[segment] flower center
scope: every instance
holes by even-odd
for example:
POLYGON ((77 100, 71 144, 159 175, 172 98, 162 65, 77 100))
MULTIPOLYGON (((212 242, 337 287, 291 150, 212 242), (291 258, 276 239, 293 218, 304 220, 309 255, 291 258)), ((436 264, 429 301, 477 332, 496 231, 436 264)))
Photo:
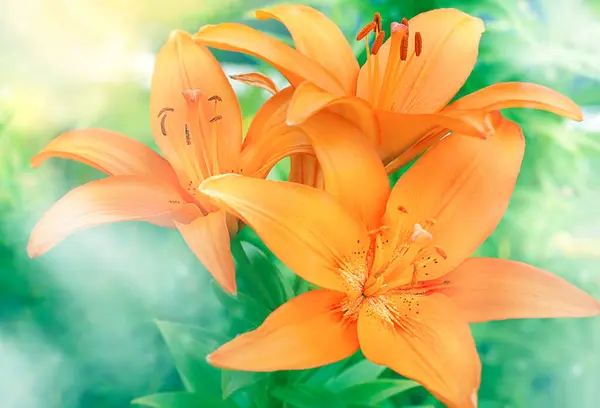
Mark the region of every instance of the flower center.
MULTIPOLYGON (((438 246, 434 245, 434 237, 430 230, 437 222, 432 219, 414 224, 410 227, 399 231, 392 241, 394 248, 384 248, 391 243, 389 239, 384 240, 383 236, 389 228, 383 227, 370 233, 371 238, 369 244, 359 251, 353 253, 352 262, 346 262, 340 270, 342 276, 348 284, 348 297, 339 305, 346 318, 355 319, 367 300, 372 310, 392 310, 387 305, 389 296, 400 296, 412 299, 416 297, 428 295, 439 289, 440 285, 447 285, 448 281, 437 279, 430 280, 427 267, 447 259, 447 254, 438 246)), ((408 213, 405 207, 398 207, 399 212, 408 213)))

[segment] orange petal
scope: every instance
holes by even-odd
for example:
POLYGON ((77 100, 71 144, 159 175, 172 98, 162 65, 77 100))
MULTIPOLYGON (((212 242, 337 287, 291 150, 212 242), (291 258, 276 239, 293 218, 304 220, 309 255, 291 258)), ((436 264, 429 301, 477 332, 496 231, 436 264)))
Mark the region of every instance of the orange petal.
POLYGON ((174 31, 157 55, 151 87, 151 122, 154 136, 159 146, 166 156, 179 170, 179 174, 184 184, 191 180, 194 187, 204 178, 219 172, 230 171, 236 167, 242 143, 242 118, 237 98, 225 74, 217 61, 206 47, 195 44, 190 35, 180 31, 174 31), (222 120, 210 121, 217 116, 221 116, 222 120))
POLYGON ((175 222, 175 224, 190 248, 224 290, 232 294, 236 294, 235 267, 230 248, 230 236, 228 230, 225 211, 221 210, 204 216, 199 217, 187 224, 175 222))
POLYGON ((312 187, 323 189, 324 187, 324 179, 322 170, 317 158, 312 154, 298 154, 290 157, 290 172, 288 177, 288 181, 301 184, 312 187))
POLYGON ((321 112, 300 126, 306 134, 310 137, 324 176, 325 191, 332 195, 349 211, 366 225, 369 230, 376 229, 381 226, 381 221, 390 192, 389 183, 385 170, 371 142, 354 126, 337 115, 325 112, 321 112))
POLYGON ((102 129, 85 129, 66 132, 54 138, 44 149, 30 159, 32 166, 37 168, 41 163, 50 158, 57 157, 75 160, 95 168, 109 175, 135 175, 152 177, 175 183, 177 179, 170 164, 152 149, 136 140, 119 133, 102 129))
POLYGON ((368 100, 374 92, 381 100, 377 105, 380 109, 406 113, 430 113, 437 112, 451 100, 462 86, 474 67, 477 57, 480 38, 484 30, 483 21, 455 9, 436 9, 418 15, 409 21, 411 35, 408 42, 408 60, 402 63, 393 52, 389 59, 391 41, 387 41, 378 52, 379 75, 370 74, 374 69, 375 58, 371 58, 362 68, 358 80, 358 95, 368 100), (414 53, 414 35, 417 31, 421 33, 423 48, 419 58, 414 53), (384 78, 385 64, 397 64, 393 75, 389 75, 389 80, 383 84, 375 78, 384 78))
POLYGON ((471 136, 483 138, 493 133, 491 126, 486 122, 474 120, 469 115, 425 114, 406 114, 377 110, 377 117, 381 130, 381 143, 378 148, 380 156, 385 165, 390 163, 429 133, 437 128, 441 128, 471 136))
POLYGON ((338 266, 344 263, 344 257, 356 250, 358 240, 365 239, 366 233, 365 227, 356 220, 328 194, 321 190, 294 183, 258 179, 235 175, 224 175, 213 177, 203 182, 200 187, 201 192, 211 197, 215 204, 237 216, 257 232, 263 241, 283 263, 300 276, 317 285, 328 289, 344 291, 344 282, 340 276, 338 266))
POLYGON ((549 88, 531 83, 508 82, 504 83, 497 83, 465 96, 448 106, 447 110, 483 110, 488 112, 508 108, 531 108, 545 110, 565 117, 574 120, 579 121, 583 120, 583 115, 581 110, 577 104, 567 97, 549 88))
POLYGON ((255 73, 250 73, 234 75, 230 75, 230 78, 244 83, 246 84, 264 89, 274 95, 278 92, 277 86, 272 79, 262 73, 254 72, 255 73))
POLYGON ((257 10, 256 17, 260 20, 272 18, 277 20, 286 26, 294 41, 295 48, 301 53, 328 69, 329 73, 340 81, 347 94, 355 94, 357 76, 359 71, 359 66, 350 45, 337 25, 318 10, 307 6, 299 5, 279 5, 266 10, 257 10))
MULTIPOLYGON (((419 159, 399 180, 393 190, 387 208, 385 225, 392 225, 391 240, 400 239, 389 248, 406 243, 401 241, 413 228, 415 224, 425 225, 428 220, 436 220, 436 224, 427 230, 434 236, 431 244, 440 247, 447 257, 436 264, 432 263, 419 275, 419 279, 433 279, 443 275, 465 260, 492 232, 504 214, 520 170, 525 144, 520 128, 514 123, 495 113, 495 135, 486 140, 463 136, 455 133, 443 139, 419 159), (397 210, 399 206, 407 208, 408 215, 397 210)), ((410 280, 410 274, 404 274, 403 278, 410 280)))
POLYGON ((345 91, 341 83, 317 62, 284 43, 250 27, 235 23, 223 23, 221 24, 203 26, 194 36, 194 40, 207 46, 228 51, 240 52, 257 57, 269 63, 282 73, 293 86, 297 86, 306 79, 325 89, 337 95, 343 95, 345 91))
POLYGON ((72 190, 59 200, 45 213, 32 232, 28 246, 28 252, 31 258, 42 255, 71 234, 94 226, 124 221, 145 221, 167 226, 171 225, 173 218, 184 206, 185 200, 180 194, 178 187, 153 179, 136 176, 116 176, 87 183, 72 190))
POLYGON ((361 349, 366 358, 377 364, 384 365, 404 376, 420 383, 450 408, 477 408, 477 394, 480 383, 481 364, 467 323, 460 318, 460 313, 450 300, 444 296, 435 294, 430 296, 388 296, 383 300, 377 297, 366 298, 358 320, 358 334, 361 349))
POLYGON ((321 111, 326 109, 341 116, 357 126, 371 140, 376 143, 380 142, 379 131, 379 127, 373 111, 368 103, 362 99, 350 96, 346 97, 337 97, 309 82, 304 82, 295 89, 287 114, 287 122, 291 125, 297 125, 301 124, 311 116, 321 111))
POLYGON ((285 119, 291 96, 294 92, 293 88, 288 87, 275 95, 262 105, 251 123, 243 143, 240 168, 242 174, 264 179, 273 166, 283 158, 295 154, 314 152, 307 136, 297 128, 286 125, 285 119))
POLYGON ((600 304, 592 297, 565 280, 548 272, 520 262, 489 258, 472 258, 466 260, 453 271, 442 278, 450 283, 443 286, 442 292, 448 296, 458 305, 469 322, 479 322, 520 318, 584 317, 600 315, 600 304))
POLYGON ((221 368, 248 371, 271 371, 305 369, 317 367, 339 361, 352 355, 359 349, 355 323, 349 323, 343 320, 343 313, 337 308, 345 295, 327 290, 315 290, 303 294, 289 301, 278 308, 255 330, 238 336, 209 355, 207 359, 210 364, 221 368))
POLYGON ((406 165, 433 146, 449 133, 448 129, 440 128, 434 128, 423 137, 386 164, 385 168, 388 174, 391 174, 397 171, 406 165))

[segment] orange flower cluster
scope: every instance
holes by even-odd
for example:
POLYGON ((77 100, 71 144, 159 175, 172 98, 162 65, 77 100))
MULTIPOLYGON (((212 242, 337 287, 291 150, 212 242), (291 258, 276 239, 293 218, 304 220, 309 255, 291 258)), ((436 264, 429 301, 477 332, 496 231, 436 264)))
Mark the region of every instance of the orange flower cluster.
POLYGON ((91 165, 110 176, 72 190, 49 210, 34 229, 28 248, 31 257, 41 255, 73 232, 96 225, 135 219, 178 229, 194 253, 226 291, 235 293, 235 270, 228 239, 237 233, 240 220, 254 229, 273 253, 302 278, 321 287, 292 299, 273 312, 258 329, 238 337, 209 355, 210 364, 235 370, 264 371, 311 368, 339 361, 361 349, 366 358, 419 382, 449 407, 476 408, 481 366, 468 323, 516 318, 597 316, 600 304, 586 293, 550 273, 515 261, 468 257, 491 234, 505 212, 521 166, 525 143, 520 127, 502 116, 499 110, 514 107, 540 108, 579 121, 582 111, 569 99, 546 87, 524 83, 497 83, 449 104, 472 71, 484 29, 482 21, 452 8, 435 10, 391 24, 387 41, 379 12, 359 33, 356 40, 366 40, 367 61, 361 68, 340 29, 322 13, 310 7, 286 5, 256 12, 258 19, 276 19, 285 25, 293 37, 295 49, 246 25, 227 23, 203 27, 194 35, 175 31, 157 55, 151 90, 152 130, 163 156, 124 135, 94 128, 61 134, 32 159, 35 166, 50 157, 70 158, 91 165), (240 106, 226 76, 206 46, 253 55, 270 63, 286 77, 291 86, 279 91, 272 80, 260 73, 237 75, 235 79, 270 91, 273 95, 261 108, 243 139, 240 106), (292 157, 291 182, 264 180, 272 166, 285 156, 292 157), (391 190, 386 176, 425 152, 391 190), (376 34, 371 49, 369 33, 376 34))

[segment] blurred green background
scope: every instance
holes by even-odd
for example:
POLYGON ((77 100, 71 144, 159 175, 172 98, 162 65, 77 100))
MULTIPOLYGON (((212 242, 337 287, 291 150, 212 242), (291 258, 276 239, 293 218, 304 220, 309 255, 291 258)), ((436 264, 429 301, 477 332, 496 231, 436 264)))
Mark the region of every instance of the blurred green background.
MULTIPOLYGON (((177 325, 161 323, 162 337, 154 319, 194 324, 208 331, 195 333, 202 340, 209 331, 229 337, 257 325, 271 309, 304 286, 279 265, 285 287, 274 295, 252 295, 255 290, 277 286, 264 261, 252 247, 251 266, 240 275, 241 300, 228 299, 213 284, 177 232, 139 223, 129 223, 95 228, 70 238, 40 259, 29 260, 25 248, 32 226, 52 203, 73 187, 102 176, 99 172, 70 161, 52 160, 35 171, 29 164, 30 157, 61 131, 81 127, 102 127, 122 132, 155 147, 149 127, 149 85, 154 55, 172 28, 194 31, 201 25, 223 21, 243 21, 282 36, 288 35, 280 24, 250 20, 247 11, 275 3, 258 0, 180 0, 174 1, 98 0, 4 0, 0 20, 0 378, 0 408, 81 408, 126 407, 136 397, 171 390, 211 388, 214 371, 200 377, 201 386, 186 383, 185 371, 201 373, 208 367, 185 368, 163 341, 176 341, 177 325)), ((482 255, 520 260, 550 270, 600 298, 600 142, 600 0, 316 0, 311 3, 333 18, 350 38, 378 10, 387 22, 434 8, 455 7, 486 20, 478 65, 460 94, 500 81, 532 81, 564 92, 583 107, 586 117, 582 124, 571 123, 550 114, 525 109, 506 113, 521 125, 527 138, 526 160, 510 208, 498 229, 477 252, 482 255)), ((547 319, 489 323, 473 326, 484 368, 481 407, 592 408, 600 406, 600 323, 599 319, 562 320, 547 319)), ((294 395, 308 395, 303 402, 290 401, 282 384, 319 385, 352 362, 336 366, 264 380, 260 377, 221 377, 221 384, 236 396, 239 406, 319 406, 336 391, 306 387, 294 395), (250 383, 261 387, 237 390, 250 383)), ((259 70, 272 74, 270 67, 243 55, 217 53, 229 74, 259 70)), ((412 406, 435 403, 417 387, 371 406, 412 406)), ((263 91, 236 84, 245 118, 249 120, 268 95, 263 91)), ((370 376, 394 377, 368 365, 355 367, 354 383, 370 376)), ((285 161, 274 170, 273 177, 285 177, 285 161)), ((208 401, 169 406, 213 406, 208 401)), ((256 241, 251 231, 245 230, 242 239, 256 241)))

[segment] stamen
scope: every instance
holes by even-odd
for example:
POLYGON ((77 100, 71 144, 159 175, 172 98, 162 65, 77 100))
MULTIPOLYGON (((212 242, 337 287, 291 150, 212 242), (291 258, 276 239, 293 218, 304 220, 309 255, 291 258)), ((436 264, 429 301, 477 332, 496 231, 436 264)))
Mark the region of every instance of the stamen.
POLYGON ((162 136, 167 136, 166 127, 166 120, 167 116, 166 114, 162 117, 160 125, 161 127, 161 133, 164 135, 162 136))
POLYGON ((447 255, 439 246, 434 246, 434 248, 436 251, 444 260, 447 259, 448 256, 447 255))
POLYGON ((422 37, 420 32, 416 32, 415 35, 415 53, 417 57, 421 55, 422 51, 422 37))
POLYGON ((425 239, 430 240, 433 238, 431 234, 423 228, 420 224, 416 223, 414 226, 413 232, 410 239, 412 242, 416 242, 419 240, 425 239))
POLYGON ((189 147, 192 144, 190 135, 189 128, 187 124, 184 125, 184 130, 186 143, 189 147))
POLYGON ((400 56, 401 61, 406 61, 408 56, 408 36, 404 36, 401 41, 401 45, 400 56))
POLYGON ((219 102, 223 102, 222 101, 221 97, 217 95, 215 95, 211 96, 208 100, 208 101, 212 101, 215 100, 219 102))
POLYGON ((166 108, 162 108, 159 112, 157 116, 158 117, 160 117, 163 113, 168 112, 174 112, 174 109, 169 107, 164 107, 166 108))
POLYGON ((404 17, 403 19, 402 17, 401 24, 402 24, 408 28, 408 20, 404 17))
POLYGON ((381 16, 379 12, 375 12, 373 21, 376 25, 376 31, 379 32, 381 31, 381 16))
POLYGON ((359 41, 366 37, 370 32, 375 30, 376 28, 376 23, 373 21, 364 26, 359 32, 356 38, 357 41, 359 41))
POLYGON ((385 31, 382 30, 378 32, 375 40, 372 47, 372 54, 375 56, 382 45, 385 37, 385 31))

